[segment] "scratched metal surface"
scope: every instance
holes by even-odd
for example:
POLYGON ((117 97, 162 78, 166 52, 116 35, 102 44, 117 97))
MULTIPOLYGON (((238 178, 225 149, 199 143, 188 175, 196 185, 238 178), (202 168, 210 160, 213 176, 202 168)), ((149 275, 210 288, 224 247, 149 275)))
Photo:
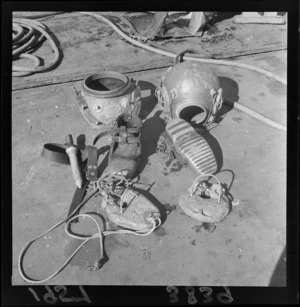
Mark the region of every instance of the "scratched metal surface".
MULTIPOLYGON (((234 109, 224 108, 224 116, 217 127, 210 131, 211 138, 221 149, 223 166, 218 178, 230 188, 230 193, 240 202, 223 222, 215 225, 203 225, 183 214, 177 202, 178 195, 191 184, 195 176, 190 168, 186 168, 176 171, 174 163, 168 164, 165 155, 155 152, 156 142, 164 128, 154 94, 154 90, 164 69, 156 69, 127 74, 140 81, 143 95, 141 116, 144 120, 142 135, 142 146, 144 154, 138 171, 143 183, 155 183, 149 192, 154 202, 170 212, 162 226, 147 238, 130 235, 114 235, 106 237, 104 245, 109 260, 98 272, 90 272, 85 268, 99 258, 99 248, 97 240, 89 242, 74 258, 67 267, 47 284, 82 285, 190 285, 267 286, 275 279, 279 280, 279 285, 285 285, 285 275, 275 275, 285 264, 286 226, 286 184, 285 180, 286 166, 286 134, 268 126, 234 109)), ((74 137, 85 133, 87 145, 91 143, 97 132, 91 129, 78 110, 74 97, 73 86, 80 87, 80 81, 12 91, 12 98, 13 252, 12 285, 29 285, 18 273, 17 260, 22 247, 29 240, 37 236, 65 217, 75 189, 70 169, 66 166, 45 161, 40 155, 43 144, 51 142, 62 143, 66 134, 72 133, 74 137)), ((220 79, 226 96, 248 106, 285 125, 286 103, 286 92, 283 86, 263 76, 240 69, 211 65, 220 79)), ((68 237, 60 227, 34 245, 25 258, 26 269, 33 277, 42 278, 55 271, 80 243, 68 237)), ((238 58, 237 61, 258 65, 283 77, 286 72, 286 51, 281 51, 238 58)), ((96 232, 93 224, 83 221, 73 229, 88 234, 96 232)), ((96 198, 88 202, 83 212, 98 212, 100 199, 96 198)), ((83 54, 80 47, 73 59, 83 54)), ((62 60, 72 62, 72 54, 62 60)), ((140 61, 147 61, 147 56, 140 55, 140 61)), ((120 43, 117 36, 111 44, 120 43)), ((48 73, 59 74, 59 70, 48 73)))

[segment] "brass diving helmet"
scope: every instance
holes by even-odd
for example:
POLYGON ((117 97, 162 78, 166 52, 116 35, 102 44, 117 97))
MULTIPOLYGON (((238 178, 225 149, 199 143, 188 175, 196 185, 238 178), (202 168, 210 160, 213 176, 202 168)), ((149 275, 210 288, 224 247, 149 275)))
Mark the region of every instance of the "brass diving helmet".
POLYGON ((185 53, 195 53, 195 51, 191 49, 185 49, 176 56, 173 67, 171 67, 165 72, 161 78, 160 83, 156 91, 156 96, 160 105, 164 110, 167 116, 172 119, 176 118, 180 118, 187 121, 187 122, 194 121, 198 124, 205 126, 213 122, 217 112, 221 107, 223 102, 222 93, 217 76, 207 65, 193 61, 187 61, 183 62, 182 58, 185 53))
POLYGON ((118 117, 123 114, 138 115, 141 107, 141 90, 136 81, 135 81, 127 76, 117 72, 111 71, 100 71, 100 72, 89 76, 82 81, 82 90, 77 95, 81 113, 93 128, 99 128, 101 124, 113 126, 118 117))

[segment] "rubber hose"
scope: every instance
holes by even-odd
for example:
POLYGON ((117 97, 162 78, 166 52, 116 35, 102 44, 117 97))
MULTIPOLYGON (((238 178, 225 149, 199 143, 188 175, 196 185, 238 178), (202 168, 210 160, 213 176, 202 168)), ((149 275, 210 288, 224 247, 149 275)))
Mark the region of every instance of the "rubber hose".
MULTIPOLYGON (((229 66, 238 67, 258 72, 276 80, 286 85, 288 81, 270 72, 265 70, 248 64, 238 63, 234 63, 230 61, 221 60, 207 59, 192 57, 188 56, 184 56, 182 60, 188 60, 200 62, 209 64, 213 64, 229 66)), ((148 50, 149 51, 174 58, 175 58, 177 54, 159 49, 159 48, 154 47, 135 40, 130 37, 126 34, 118 27, 112 22, 108 19, 103 16, 90 12, 78 12, 86 15, 92 16, 103 21, 109 25, 120 35, 131 43, 135 45, 148 50)))
POLYGON ((54 15, 66 13, 67 12, 62 11, 58 11, 56 12, 52 12, 42 13, 38 15, 13 15, 13 18, 21 18, 36 19, 46 17, 52 16, 54 15))
MULTIPOLYGON (((33 61, 34 63, 34 67, 38 67, 40 65, 40 61, 39 58, 33 55, 24 53, 20 55, 20 58, 27 58, 33 61)), ((15 72, 14 71, 13 76, 26 76, 32 74, 32 72, 23 72, 19 71, 21 72, 15 72)))
MULTIPOLYGON (((33 35, 34 31, 32 27, 26 26, 25 26, 28 30, 27 34, 26 34, 21 38, 16 41, 16 45, 13 45, 13 49, 17 49, 15 48, 18 47, 19 44, 26 41, 33 35)), ((22 32, 21 34, 23 34, 22 32)))
MULTIPOLYGON (((246 69, 257 72, 263 74, 280 82, 285 85, 287 85, 287 81, 284 79, 270 72, 265 70, 248 64, 238 63, 234 63, 230 61, 221 60, 207 59, 200 58, 187 56, 183 56, 183 60, 188 60, 200 62, 210 64, 214 64, 228 66, 238 67, 246 69)), ((176 54, 171 52, 160 49, 159 48, 142 43, 133 39, 126 34, 118 27, 112 22, 108 19, 103 16, 90 12, 79 12, 79 13, 90 16, 94 17, 101 20, 109 25, 120 35, 131 43, 149 51, 174 58, 176 57, 176 54)), ((53 11, 53 15, 63 13, 65 12, 60 12, 54 13, 53 11)), ((27 18, 35 18, 31 16, 27 18)))
POLYGON ((232 107, 233 107, 265 123, 273 127, 283 131, 287 131, 287 127, 280 124, 274 121, 255 111, 243 105, 236 102, 230 102, 227 100, 225 100, 225 103, 232 107))
POLYGON ((20 31, 15 35, 13 41, 13 45, 15 48, 12 53, 14 57, 24 58, 28 58, 34 61, 35 64, 33 68, 31 67, 25 67, 21 66, 13 65, 12 69, 13 71, 12 76, 23 76, 31 74, 37 72, 43 72, 48 70, 52 67, 58 62, 59 58, 59 51, 51 36, 47 33, 46 28, 44 25, 37 21, 18 18, 13 18, 13 29, 17 30, 21 27, 23 27, 21 34, 24 34, 24 28, 27 28, 29 31, 21 39, 20 31), (51 45, 54 52, 54 58, 48 65, 44 65, 40 66, 40 62, 36 56, 30 55, 30 56, 26 53, 33 51, 35 46, 41 42, 44 38, 48 39, 51 45), (33 34, 33 29, 42 34, 38 37, 33 34), (21 46, 17 45, 22 42, 21 46), (36 65, 38 60, 38 66, 36 65))
MULTIPOLYGON (((282 84, 287 85, 287 81, 284 79, 270 72, 260 68, 251 65, 240 63, 234 63, 230 61, 221 60, 207 59, 193 57, 187 56, 183 56, 183 60, 188 60, 195 61, 208 64, 212 64, 230 66, 242 68, 257 72, 265 75, 276 80, 282 84)), ((89 12, 79 12, 79 13, 90 16, 94 17, 103 21, 109 25, 120 35, 127 40, 133 44, 150 51, 156 53, 174 58, 178 55, 177 54, 156 48, 157 47, 150 46, 135 40, 130 37, 126 34, 112 22, 106 18, 102 16, 95 13, 89 12)), ((281 130, 286 131, 286 127, 275 122, 259 113, 244 106, 234 101, 234 107, 247 114, 273 127, 281 130)))
POLYGON ((28 41, 24 44, 17 48, 12 52, 13 57, 17 57, 18 56, 29 47, 33 45, 33 42, 34 44, 37 38, 34 34, 33 36, 30 37, 29 41, 28 41))
MULTIPOLYGON (((287 86, 287 82, 285 79, 281 78, 270 72, 256 67, 248 64, 238 63, 234 63, 230 61, 209 59, 205 59, 196 57, 184 56, 182 60, 190 60, 210 64, 230 66, 242 68, 257 72, 265 75, 278 81, 287 86)), ((118 27, 112 22, 108 19, 103 16, 90 12, 79 12, 79 13, 90 16, 94 17, 101 20, 109 25, 120 35, 131 43, 149 51, 174 58, 178 55, 177 54, 164 50, 158 48, 153 46, 149 46, 143 43, 137 41, 133 39, 126 34, 118 27)), ((242 105, 236 102, 235 101, 234 107, 263 122, 271 126, 281 130, 286 131, 286 127, 267 118, 261 114, 242 105)))
POLYGON ((16 24, 13 24, 13 30, 18 33, 14 35, 13 33, 13 42, 17 41, 23 34, 23 28, 20 26, 16 24))
MULTIPOLYGON (((182 60, 188 60, 200 62, 210 64, 214 64, 228 66, 238 67, 246 69, 257 72, 263 74, 280 82, 285 85, 287 85, 287 81, 284 79, 270 72, 265 70, 248 64, 238 63, 234 63, 230 61, 221 60, 207 59, 200 58, 196 57, 184 56, 182 60)), ((160 49, 159 48, 142 43, 133 39, 126 34, 118 27, 115 24, 105 17, 95 13, 91 12, 79 12, 79 13, 90 16, 94 17, 101 20, 109 25, 120 35, 131 43, 149 51, 174 58, 176 57, 176 54, 171 52, 160 49)), ((59 14, 64 12, 58 12, 59 14)), ((35 18, 32 15, 31 18, 35 18)))

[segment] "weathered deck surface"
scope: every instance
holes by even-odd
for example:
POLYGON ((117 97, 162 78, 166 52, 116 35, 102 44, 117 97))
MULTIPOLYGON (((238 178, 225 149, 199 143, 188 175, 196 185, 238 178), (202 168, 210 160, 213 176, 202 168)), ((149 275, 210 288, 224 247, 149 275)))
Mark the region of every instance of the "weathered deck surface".
MULTIPOLYGON (((142 182, 155 183, 150 191, 155 201, 171 211, 162 226, 148 237, 137 237, 133 235, 112 235, 105 238, 105 250, 110 260, 98 272, 91 272, 83 268, 98 259, 99 248, 97 240, 89 242, 60 274, 47 284, 114 285, 203 285, 253 286, 285 285, 286 205, 286 133, 266 125, 235 109, 223 108, 227 113, 219 125, 210 131, 212 137, 222 148, 223 166, 218 178, 229 187, 234 198, 240 200, 226 219, 209 232, 196 221, 183 214, 177 203, 177 195, 191 184, 195 176, 188 167, 173 173, 166 164, 166 158, 161 154, 155 152, 156 142, 163 129, 154 93, 155 88, 163 71, 172 64, 172 59, 148 52, 127 43, 115 33, 105 36, 111 31, 108 26, 92 18, 74 12, 42 20, 56 36, 62 49, 63 57, 58 67, 50 72, 12 79, 12 108, 13 240, 13 269, 12 284, 17 285, 27 284, 18 273, 17 260, 22 247, 26 242, 40 234, 65 217, 75 189, 69 167, 45 161, 40 154, 44 143, 63 143, 66 134, 71 133, 75 137, 81 134, 86 134, 86 144, 90 144, 98 132, 92 129, 82 116, 77 107, 72 86, 79 87, 83 78, 101 69, 117 70, 139 80, 143 93, 141 116, 145 120, 142 133, 143 158, 139 170, 142 182)), ((179 51, 189 46, 197 47, 220 58, 249 53, 254 55, 236 57, 232 60, 264 68, 282 77, 286 77, 286 50, 278 51, 285 48, 287 41, 286 25, 238 25, 229 19, 216 24, 215 33, 207 34, 202 37, 166 40, 159 44, 171 50, 179 51), (273 49, 277 51, 261 53, 273 49)), ((286 88, 281 84, 257 73, 241 69, 215 65, 211 65, 220 79, 226 97, 245 105, 286 126, 286 88)), ((37 278, 43 278, 55 270, 78 245, 75 239, 66 236, 62 227, 34 245, 25 260, 29 273, 37 278)), ((83 212, 97 212, 100 199, 94 198, 83 208, 83 212)), ((97 230, 89 222, 76 226, 87 233, 93 233, 97 230)), ((39 51, 45 57, 52 58, 46 43, 39 51)))

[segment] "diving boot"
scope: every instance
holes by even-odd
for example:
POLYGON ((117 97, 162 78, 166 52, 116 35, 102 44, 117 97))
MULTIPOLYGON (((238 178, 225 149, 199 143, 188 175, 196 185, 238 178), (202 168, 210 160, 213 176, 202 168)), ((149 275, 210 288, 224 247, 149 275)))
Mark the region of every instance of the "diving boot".
POLYGON ((124 191, 119 199, 104 199, 104 205, 106 210, 107 216, 112 222, 121 227, 139 232, 140 233, 146 233, 151 232, 155 230, 155 228, 159 227, 161 222, 160 219, 161 215, 159 211, 155 205, 143 195, 131 187, 127 187, 124 191))
POLYGON ((106 173, 105 177, 101 176, 97 183, 103 197, 101 205, 101 209, 105 210, 108 218, 115 224, 121 227, 141 233, 147 233, 149 234, 155 230, 155 228, 159 227, 161 223, 161 214, 157 207, 148 199, 142 194, 135 190, 130 182, 122 172, 116 173, 106 173))
POLYGON ((188 191, 182 192, 179 196, 178 203, 182 210, 189 216, 201 222, 213 223, 220 222, 230 213, 231 209, 229 199, 225 195, 220 183, 216 184, 211 184, 207 181, 203 181, 196 184, 196 191, 194 191, 195 183, 193 185, 188 191))
MULTIPOLYGON (((218 171, 218 167, 215 155, 204 137, 199 134, 189 123, 179 118, 168 120, 164 136, 165 142, 161 142, 158 146, 158 151, 165 151, 167 147, 172 149, 167 153, 170 158, 177 158, 178 162, 182 164, 186 164, 190 166, 198 176, 195 181, 196 183, 202 177, 215 177, 214 174, 218 171)), ((182 210, 188 215, 202 222, 218 222, 224 219, 230 212, 230 204, 228 199, 225 195, 220 183, 216 184, 209 184, 207 181, 200 184, 203 190, 190 193, 186 191, 180 194, 178 202, 182 210)))
MULTIPOLYGON (((108 165, 99 179, 98 184, 104 197, 101 206, 106 212, 109 219, 118 226, 136 231, 141 233, 150 232, 160 225, 160 213, 154 204, 143 195, 135 190, 131 185, 130 181, 133 177, 136 171, 142 152, 140 140, 140 134, 142 122, 138 116, 134 115, 124 114, 117 119, 116 126, 111 135, 111 146, 108 161, 108 165)), ((99 135, 94 142, 98 140, 99 135)))
POLYGON ((108 164, 101 177, 105 177, 110 174, 117 173, 122 173, 127 179, 131 179, 134 175, 137 168, 137 165, 140 159, 142 151, 141 150, 140 135, 141 131, 142 121, 137 115, 123 114, 116 121, 115 127, 110 131, 106 131, 98 135, 94 140, 94 144, 104 135, 110 134, 110 141, 111 145, 108 160, 108 164))

